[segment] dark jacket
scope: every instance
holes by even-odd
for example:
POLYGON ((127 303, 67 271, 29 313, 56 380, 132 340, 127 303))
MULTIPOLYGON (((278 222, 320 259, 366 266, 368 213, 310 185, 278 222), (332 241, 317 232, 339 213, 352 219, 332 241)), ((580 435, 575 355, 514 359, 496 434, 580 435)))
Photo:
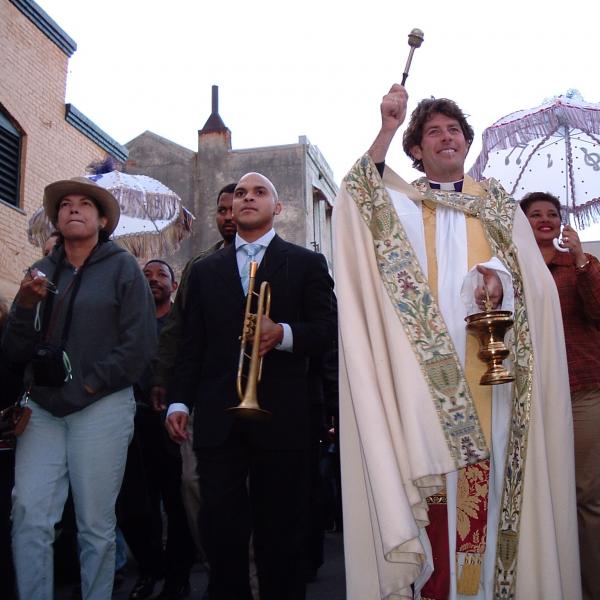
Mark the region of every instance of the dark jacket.
MULTIPOLYGON (((22 394, 23 382, 23 376, 24 366, 20 364, 9 361, 0 348, 0 380, 1 384, 0 401, 0 410, 16 402, 22 394)), ((2 335, 2 328, 0 328, 0 338, 2 335)))
MULTIPOLYGON (((33 386, 29 394, 34 401, 56 416, 64 416, 84 408, 100 398, 131 385, 137 380, 152 357, 156 347, 155 306, 147 283, 134 257, 112 241, 99 245, 82 271, 81 285, 75 300, 66 349, 72 366, 72 379, 60 388, 33 386), (86 393, 84 384, 94 390, 93 394, 86 393)), ((2 350, 9 359, 15 362, 30 362, 41 336, 34 325, 36 310, 20 307, 15 301, 10 311, 2 341, 2 350)), ((45 273, 59 288, 55 299, 47 339, 59 345, 75 272, 66 261, 57 282, 53 279, 59 257, 65 250, 60 245, 48 256, 33 265, 45 273)), ((42 316, 47 299, 41 305, 42 316)))
MULTIPOLYGON (((322 255, 285 241, 276 235, 267 248, 257 273, 255 290, 263 280, 271 284, 272 301, 270 316, 273 321, 290 324, 293 335, 293 352, 272 350, 264 357, 262 379, 258 387, 258 399, 261 406, 273 414, 269 421, 252 423, 249 428, 257 443, 268 448, 299 448, 308 446, 310 399, 308 389, 308 364, 310 356, 320 356, 334 348, 337 335, 337 312, 332 280, 328 273, 326 262, 322 255)), ((239 403, 236 391, 236 376, 245 303, 237 265, 235 247, 232 245, 195 263, 190 274, 185 314, 185 335, 180 354, 180 362, 170 401, 184 402, 194 410, 194 442, 197 447, 219 445, 226 439, 233 422, 233 415, 225 409, 239 403)))
POLYGON ((166 321, 160 332, 159 345, 156 355, 152 362, 152 376, 151 385, 166 388, 173 374, 181 342, 183 338, 183 323, 189 276, 193 266, 199 261, 222 248, 225 241, 221 240, 192 259, 187 263, 182 273, 174 303, 166 321))

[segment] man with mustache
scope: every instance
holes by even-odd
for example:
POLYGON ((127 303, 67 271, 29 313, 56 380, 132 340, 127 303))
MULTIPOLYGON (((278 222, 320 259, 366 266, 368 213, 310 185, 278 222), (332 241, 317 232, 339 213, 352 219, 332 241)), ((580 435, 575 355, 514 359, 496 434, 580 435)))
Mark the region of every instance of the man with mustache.
MULTIPOLYGON (((229 183, 218 191, 215 218, 215 223, 219 232, 221 239, 187 263, 182 273, 176 297, 160 335, 158 352, 153 362, 153 370, 151 394, 151 400, 155 410, 162 411, 166 409, 165 399, 168 382, 172 376, 183 335, 183 313, 186 304, 188 279, 191 269, 196 262, 230 245, 235 238, 237 228, 232 216, 233 193, 237 183, 229 183)), ((199 488, 195 454, 193 450, 193 415, 190 415, 188 426, 188 438, 180 444, 182 459, 182 495, 195 544, 202 560, 204 553, 198 527, 198 515, 201 503, 200 488, 199 488)))
MULTIPOLYGON (((119 500, 119 524, 138 565, 139 573, 138 578, 129 596, 130 600, 141 600, 152 596, 156 582, 164 577, 164 587, 157 597, 161 600, 174 600, 188 596, 190 592, 189 577, 195 554, 193 542, 181 495, 182 458, 178 447, 165 435, 162 416, 152 409, 149 399, 151 373, 149 369, 135 387, 137 404, 134 437, 129 448, 124 480, 119 500), (161 502, 167 517, 167 534, 166 545, 163 550, 161 502)), ((169 264, 159 259, 154 259, 147 262, 143 269, 155 303, 158 335, 169 316, 172 305, 171 297, 178 287, 173 270, 169 264)))
POLYGON ((557 295, 519 205, 493 180, 477 182, 465 175, 464 164, 474 133, 461 109, 451 99, 423 99, 413 112, 403 136, 403 148, 424 177, 409 185, 385 164, 387 152, 406 115, 408 98, 405 88, 395 83, 381 102, 381 128, 369 150, 346 175, 334 209, 336 283, 340 300, 340 419, 344 513, 353 525, 344 529, 348 600, 377 600, 384 597, 442 600, 508 598, 580 598, 577 550, 572 427, 564 346, 557 295), (487 365, 478 359, 478 339, 466 333, 465 316, 492 309, 510 310, 515 320, 508 342, 516 382, 489 386, 479 383, 487 365))
POLYGON ((218 193, 215 220, 221 239, 195 257, 188 261, 182 273, 178 292, 170 312, 170 317, 162 329, 157 355, 153 363, 153 372, 151 398, 156 411, 166 409, 165 399, 169 379, 172 375, 181 340, 183 336, 183 313, 185 306, 187 294, 187 283, 191 269, 196 262, 229 245, 235 238, 237 228, 232 216, 233 193, 236 183, 228 183, 218 193))

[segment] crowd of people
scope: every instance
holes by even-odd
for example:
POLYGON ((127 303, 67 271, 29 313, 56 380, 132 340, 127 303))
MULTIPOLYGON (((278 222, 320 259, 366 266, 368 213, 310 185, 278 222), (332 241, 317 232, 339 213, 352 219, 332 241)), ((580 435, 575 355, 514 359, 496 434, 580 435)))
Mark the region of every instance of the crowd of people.
POLYGON ((139 575, 128 597, 173 600, 190 596, 190 571, 197 560, 208 569, 207 600, 302 600, 323 561, 324 528, 342 529, 342 497, 347 525, 344 531, 347 600, 504 598, 600 599, 600 447, 595 432, 600 422, 600 262, 583 250, 576 230, 561 226, 561 205, 551 193, 531 191, 519 204, 494 180, 476 182, 464 174, 464 162, 475 135, 461 109, 451 99, 423 99, 414 110, 403 136, 403 148, 424 177, 408 185, 385 162, 388 149, 406 117, 408 94, 395 83, 381 102, 381 127, 372 145, 344 178, 334 211, 335 289, 325 256, 281 239, 274 225, 284 206, 273 183, 261 173, 249 172, 218 191, 215 219, 222 239, 186 265, 179 282, 170 264, 157 257, 142 266, 110 238, 119 220, 120 206, 111 193, 86 178, 55 181, 44 189, 44 208, 56 231, 44 249, 44 257, 27 269, 11 308, 0 304, 2 403, 21 417, 18 435, 3 434, 2 461, 0 533, 3 591, 22 600, 53 598, 57 528, 70 532, 80 567, 79 593, 83 599, 108 600, 114 588, 119 540, 125 540, 139 575), (479 358, 479 342, 465 327, 466 316, 511 313, 508 368, 515 382, 480 385, 487 365, 479 358))
MULTIPOLYGON (((44 258, 28 268, 10 312, 2 308, 2 370, 8 406, 24 397, 32 416, 16 442, 16 452, 2 452, 8 479, 3 480, 3 590, 20 598, 53 598, 56 565, 52 555, 55 536, 80 559, 80 584, 73 589, 83 598, 110 598, 115 580, 117 541, 124 539, 139 573, 129 597, 171 599, 190 597, 190 570, 197 559, 211 571, 206 598, 225 598, 243 588, 247 597, 279 598, 301 594, 322 563, 323 534, 326 524, 319 449, 332 443, 328 425, 337 406, 336 309, 333 285, 323 257, 281 240, 273 233, 273 217, 282 209, 273 184, 260 174, 249 174, 218 192, 215 222, 223 240, 187 264, 179 287, 171 265, 160 259, 149 260, 141 269, 133 257, 109 239, 119 219, 119 204, 111 194, 85 177, 47 185, 44 197, 45 211, 56 229, 44 250, 44 258), (270 407, 273 416, 261 424, 236 418, 224 409, 238 405, 235 383, 244 308, 243 280, 232 279, 230 288, 212 285, 224 294, 213 306, 240 305, 239 314, 210 315, 208 322, 215 330, 210 343, 228 343, 224 351, 197 347, 206 324, 193 322, 202 299, 192 288, 197 265, 216 253, 234 252, 249 241, 260 244, 256 232, 268 234, 256 279, 267 278, 272 288, 271 319, 265 316, 262 328, 272 354, 264 358, 259 395, 264 406, 278 402, 280 381, 286 382, 283 397, 295 409, 270 407), (169 436, 165 423, 166 394, 193 404, 195 392, 180 391, 182 356, 194 354, 187 385, 195 391, 195 378, 202 375, 222 387, 216 392, 225 417, 208 428, 222 437, 215 441, 191 426, 169 436), (204 456, 225 450, 223 460, 229 460, 227 445, 245 444, 230 467, 203 474, 204 456), (279 514, 291 540, 272 527, 279 514), (279 344, 280 321, 285 321, 287 346, 279 344), (10 521, 16 586, 10 563, 10 521), (219 479, 234 472, 236 485, 219 479), (232 562, 224 576, 220 564, 232 562), (162 590, 155 597, 155 586, 162 580, 162 590), (235 236, 238 225, 247 239, 235 236), (292 569, 272 580, 283 567, 292 569), (243 196, 241 184, 252 183, 243 196), (248 573, 253 564, 252 590, 248 573), (224 393, 230 382, 234 394, 224 393), (45 352, 47 363, 37 364, 45 352)), ((218 276, 232 276, 225 267, 218 276)))

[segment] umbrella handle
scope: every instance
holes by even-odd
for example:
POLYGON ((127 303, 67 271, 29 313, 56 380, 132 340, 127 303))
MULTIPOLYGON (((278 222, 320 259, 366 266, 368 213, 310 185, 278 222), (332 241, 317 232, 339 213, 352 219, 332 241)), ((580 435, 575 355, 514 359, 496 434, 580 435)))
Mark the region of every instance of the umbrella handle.
POLYGON ((553 239, 553 244, 556 249, 561 252, 570 252, 569 248, 564 247, 560 244, 562 244, 562 235, 563 225, 561 225, 561 229, 559 237, 553 239))

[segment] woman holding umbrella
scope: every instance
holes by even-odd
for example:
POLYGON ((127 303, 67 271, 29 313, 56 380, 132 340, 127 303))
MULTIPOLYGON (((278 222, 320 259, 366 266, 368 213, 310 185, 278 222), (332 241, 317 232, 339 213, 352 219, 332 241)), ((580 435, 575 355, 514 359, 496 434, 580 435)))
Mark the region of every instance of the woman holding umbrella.
POLYGON ((560 236, 561 216, 561 206, 559 200, 549 193, 535 192, 525 196, 520 203, 532 227, 534 235, 545 261, 555 280, 559 295, 564 327, 573 413, 579 535, 583 593, 584 600, 600 598, 600 472, 600 368, 600 263, 593 255, 584 253, 577 232, 567 224, 563 229, 561 245, 567 252, 560 252, 553 241, 560 236))
POLYGON ((53 252, 27 270, 10 313, 2 339, 2 349, 11 360, 28 363, 26 378, 32 419, 17 442, 12 516, 13 551, 20 599, 51 599, 53 595, 52 547, 55 523, 60 519, 70 483, 72 489, 78 530, 83 598, 107 600, 111 597, 115 564, 115 502, 121 484, 128 445, 132 434, 135 405, 131 384, 136 381, 153 355, 156 341, 154 307, 147 283, 134 257, 108 239, 119 221, 119 204, 112 194, 86 178, 76 178, 48 184, 44 193, 44 210, 61 236, 53 252))

